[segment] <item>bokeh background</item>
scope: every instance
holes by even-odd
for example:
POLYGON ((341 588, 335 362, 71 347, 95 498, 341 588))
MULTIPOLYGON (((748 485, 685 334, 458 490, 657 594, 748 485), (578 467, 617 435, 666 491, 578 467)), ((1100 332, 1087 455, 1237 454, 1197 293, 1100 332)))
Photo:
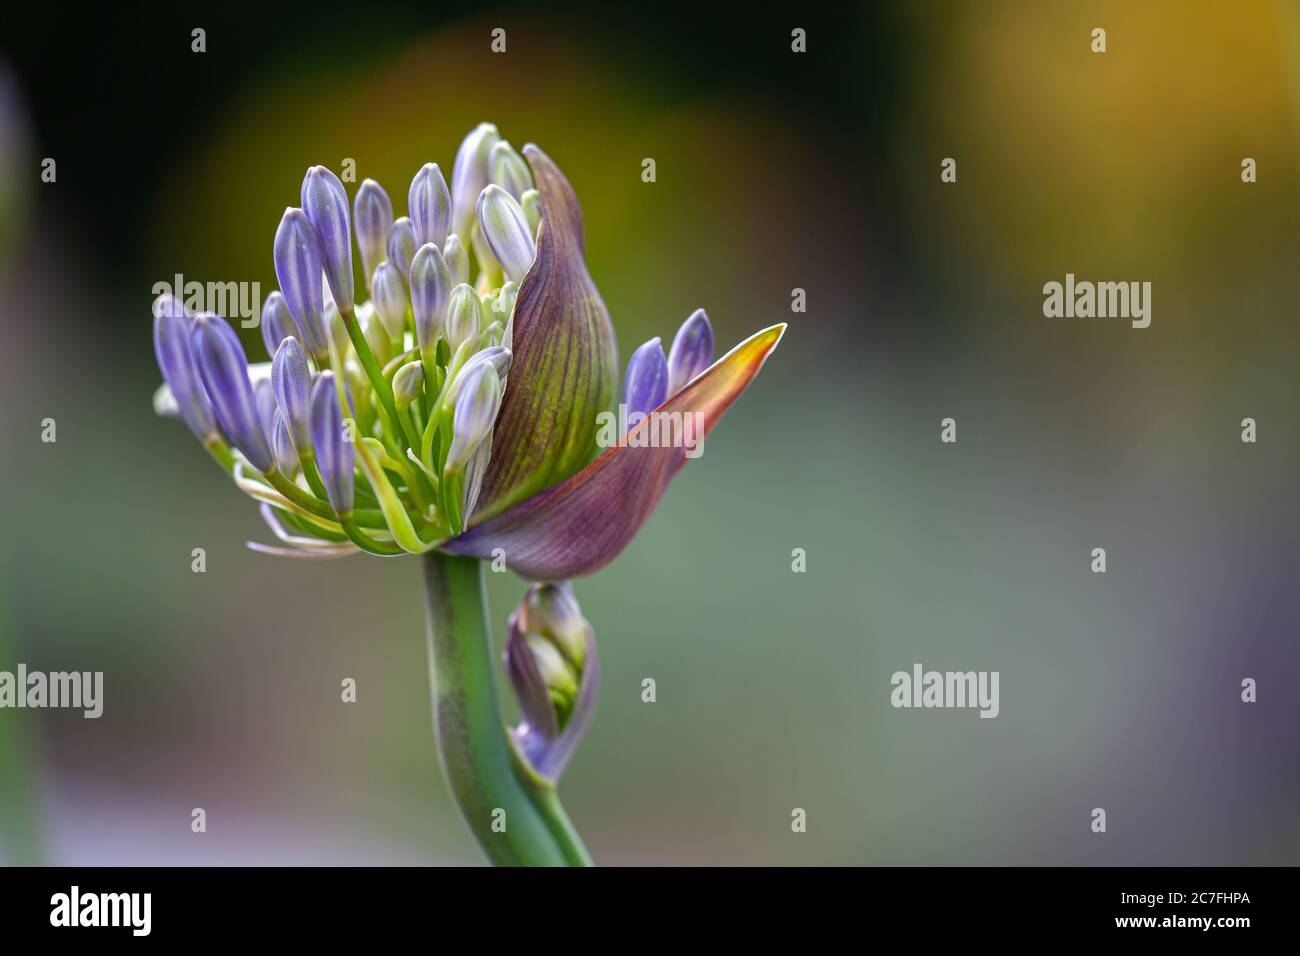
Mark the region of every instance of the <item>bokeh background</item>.
MULTIPOLYGON (((724 347, 777 320, 792 323, 782 346, 619 561, 576 587, 603 650, 599 715, 561 790, 597 861, 609 864, 1282 864, 1300 859, 1300 538, 1297 343, 1300 261, 1300 15, 1291 3, 886 3, 765 15, 656 4, 629 12, 564 5, 299 7, 241 4, 199 14, 107 12, 74 22, 51 8, 6 13, 0 48, 0 441, 1 668, 104 670, 105 715, 0 710, 0 859, 65 864, 479 863, 440 778, 431 731, 418 561, 362 559, 305 565, 248 553, 245 540, 266 538, 256 513, 177 423, 152 417, 151 286, 171 277, 275 284, 270 241, 307 165, 353 159, 403 206, 408 178, 429 158, 448 168, 464 132, 488 118, 514 143, 539 142, 573 181, 586 212, 589 265, 615 320, 622 355, 706 306, 724 347), (1001 671, 1001 715, 891 709, 889 675, 912 666, 1001 671), (1088 279, 1152 281, 1153 324, 1043 318, 1041 286, 1069 272, 1088 279), (958 159, 958 183, 939 183, 941 158, 958 159), (1107 548, 1109 573, 1089 572, 1091 548, 1107 548), (940 444, 939 421, 957 419, 958 444, 940 444), (1107 808, 1109 832, 1090 833, 1091 808, 1107 808), (1240 703, 1241 678, 1258 680, 1259 702, 1240 703), (340 703, 341 678, 358 680, 358 703, 340 703), (190 550, 207 548, 208 573, 191 573, 190 550), (808 30, 808 53, 791 53, 791 28, 808 30), (1242 157, 1258 161, 1258 183, 1240 182, 1242 157), (507 29, 508 53, 488 51, 495 26, 507 29), (57 159, 57 183, 40 182, 41 158, 57 159), (192 807, 207 810, 208 832, 190 833, 192 807), (1258 421, 1258 444, 1239 441, 1245 416, 1258 421), (207 29, 207 53, 189 52, 194 26, 207 29), (790 314, 792 288, 807 290, 807 313, 790 314), (791 573, 791 549, 807 549, 807 573, 791 573), (1095 26, 1108 30, 1108 52, 1089 51, 1095 26), (658 702, 641 702, 642 678, 657 680, 658 702), (640 181, 642 158, 656 159, 657 183, 640 181), (794 807, 807 810, 807 833, 790 832, 794 807), (40 442, 44 418, 57 420, 57 443, 40 442)), ((501 628, 524 583, 499 574, 490 595, 501 628)))

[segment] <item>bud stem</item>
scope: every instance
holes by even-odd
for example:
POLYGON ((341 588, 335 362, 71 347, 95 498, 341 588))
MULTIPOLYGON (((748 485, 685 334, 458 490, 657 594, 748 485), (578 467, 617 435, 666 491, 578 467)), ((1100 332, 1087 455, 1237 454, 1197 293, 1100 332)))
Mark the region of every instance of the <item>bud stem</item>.
POLYGON ((499 710, 482 565, 477 559, 451 556, 435 551, 423 557, 429 625, 428 640, 436 736, 444 775, 465 822, 493 864, 558 866, 587 864, 591 862, 553 792, 543 794, 521 782, 499 710), (504 811, 505 830, 492 825, 502 817, 497 811, 504 811))
POLYGON ((313 493, 320 499, 327 500, 328 494, 320 477, 315 461, 315 456, 312 450, 308 449, 299 453, 299 461, 304 476, 313 493))
POLYGON ((417 448, 418 444, 406 430, 402 421, 398 415, 391 385, 384 376, 368 344, 352 309, 340 313, 355 351, 368 378, 385 412, 394 432, 402 435, 409 448, 417 448))

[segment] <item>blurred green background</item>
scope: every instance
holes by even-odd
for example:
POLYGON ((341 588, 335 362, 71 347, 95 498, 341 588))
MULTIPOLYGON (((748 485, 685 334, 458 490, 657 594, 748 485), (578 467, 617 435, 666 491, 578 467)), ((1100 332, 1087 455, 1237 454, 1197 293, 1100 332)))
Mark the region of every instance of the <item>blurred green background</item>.
MULTIPOLYGON (((267 538, 256 512, 176 423, 152 417, 151 285, 171 278, 274 283, 271 238, 308 165, 353 159, 403 206, 408 179, 428 159, 448 170, 461 136, 485 118, 517 145, 537 141, 566 172, 584 205, 589 266, 615 321, 622 355, 705 306, 724 349, 760 327, 789 320, 787 338, 622 558, 576 588, 602 647, 600 711, 561 791, 597 862, 612 864, 1294 864, 1300 851, 1300 530, 1296 305, 1300 284, 1300 16, 1289 2, 1170 3, 896 3, 738 17, 696 6, 593 12, 565 4, 437 11, 413 4, 303 12, 237 4, 219 13, 94 20, 66 33, 21 12, 0 33, 1 438, 4 444, 0 668, 104 670, 105 715, 0 710, 0 858, 57 863, 479 863, 439 776, 431 729, 418 561, 287 562, 247 552, 244 541, 267 538), (912 667, 1001 671, 1001 715, 891 709, 889 675, 912 667), (1041 286, 1070 272, 1087 279, 1152 281, 1153 324, 1043 318, 1041 286), (1091 808, 1107 808, 1109 833, 1089 832, 1091 808), (1108 574, 1089 573, 1092 548, 1108 549, 1108 574), (1240 703, 1240 680, 1259 681, 1259 703, 1240 703), (942 418, 957 419, 958 444, 939 443, 942 418), (958 160, 958 183, 939 182, 942 158, 958 160), (791 28, 808 30, 808 53, 790 52, 791 28), (339 702, 342 678, 357 679, 358 703, 339 702), (206 28, 208 53, 190 53, 192 27, 206 28), (207 810, 208 833, 190 833, 191 808, 207 810), (1245 416, 1258 420, 1258 444, 1239 441, 1245 416), (490 53, 489 32, 506 28, 507 54, 490 53), (1258 161, 1259 182, 1241 183, 1242 157, 1258 161), (58 182, 41 183, 39 161, 56 158, 58 182), (791 549, 807 549, 807 574, 791 573, 791 549), (193 547, 207 549, 208 573, 191 573, 193 547), (794 287, 807 290, 807 313, 790 314, 794 287), (657 183, 640 181, 642 158, 656 159, 657 183), (1107 53, 1089 51, 1096 26, 1107 29, 1107 53), (794 807, 807 810, 807 833, 790 832, 794 807), (640 701, 644 677, 656 679, 658 702, 640 701), (57 421, 57 443, 40 442, 44 418, 57 421)), ((501 628, 525 584, 496 574, 490 598, 501 628)))

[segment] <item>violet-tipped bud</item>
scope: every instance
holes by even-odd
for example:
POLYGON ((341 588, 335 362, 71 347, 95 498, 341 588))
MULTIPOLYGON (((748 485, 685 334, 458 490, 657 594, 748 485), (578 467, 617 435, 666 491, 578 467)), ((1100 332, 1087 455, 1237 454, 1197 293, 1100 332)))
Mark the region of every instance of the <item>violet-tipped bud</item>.
POLYGON ((517 200, 521 200, 524 193, 534 187, 531 171, 524 159, 517 153, 508 141, 502 140, 493 145, 489 153, 488 163, 489 181, 502 187, 517 200))
POLYGON ((624 402, 629 420, 635 414, 647 414, 660 406, 667 397, 669 378, 668 362, 665 357, 660 338, 654 337, 636 349, 629 360, 626 371, 624 387, 624 402))
POLYGON ((291 478, 296 474, 300 466, 299 458, 283 413, 277 408, 273 416, 272 435, 271 441, 273 457, 277 468, 284 475, 291 478))
POLYGON ((353 509, 355 446, 345 428, 332 371, 323 371, 317 378, 311 394, 311 431, 317 463, 330 503, 340 515, 353 509))
POLYGON ((411 264, 410 279, 410 292, 411 306, 415 324, 417 343, 422 350, 433 349, 439 336, 443 334, 446 304, 452 283, 448 266, 438 247, 431 243, 425 243, 416 253, 411 264))
POLYGON ((412 262, 418 247, 414 227, 409 217, 401 217, 395 220, 390 230, 387 241, 387 259, 395 265, 404 279, 409 279, 412 262))
POLYGON ((668 383, 668 396, 673 395, 710 366, 714 350, 714 334, 704 309, 697 309, 682 325, 677 332, 671 347, 668 359, 669 378, 668 383))
POLYGON ((502 383, 503 387, 512 362, 512 354, 509 349, 499 346, 491 346, 478 351, 469 358, 462 367, 458 381, 474 366, 481 363, 490 363, 495 370, 502 383))
POLYGON ((408 196, 408 207, 410 218, 414 227, 417 246, 432 243, 440 247, 445 243, 451 224, 451 197, 448 187, 437 163, 426 163, 414 177, 410 186, 408 196))
POLYGON ((306 355, 296 338, 291 336, 284 339, 275 353, 272 365, 271 381, 277 406, 284 418, 289 435, 296 449, 301 452, 311 449, 310 406, 312 381, 306 355))
POLYGON ((499 186, 489 184, 480 195, 477 207, 477 217, 482 234, 494 257, 501 265, 507 279, 521 281, 527 273, 536 255, 536 250, 533 235, 519 202, 499 186))
POLYGON ((442 254, 447 266, 451 279, 450 285, 468 282, 469 274, 469 263, 467 250, 458 235, 452 233, 447 238, 445 243, 442 247, 442 254))
POLYGON ((377 313, 387 332, 389 339, 393 341, 400 341, 405 329, 405 318, 407 307, 407 294, 404 282, 396 267, 389 262, 383 262, 376 268, 372 281, 373 302, 377 313))
POLYGON ((296 334, 296 327, 282 294, 277 290, 270 293, 264 301, 260 318, 260 330, 269 358, 274 356, 280 344, 286 338, 296 334))
POLYGON ((155 351, 160 371, 176 402, 179 413, 194 435, 201 441, 207 443, 218 437, 214 413, 201 379, 194 359, 191 341, 191 318, 186 315, 166 311, 155 314, 153 332, 155 351))
POLYGON ((377 182, 368 178, 362 182, 354 198, 353 213, 357 242, 361 255, 363 272, 368 284, 378 264, 386 258, 388 236, 394 222, 393 206, 387 194, 377 182))
POLYGON ((485 362, 475 365, 458 377, 452 428, 452 437, 446 460, 446 469, 453 471, 463 468, 491 431, 501 404, 502 390, 500 379, 492 365, 485 362))
POLYGON ((480 332, 482 321, 481 305, 478 296, 470 285, 462 283, 451 290, 446 307, 445 336, 453 353, 467 340, 476 339, 480 332))
POLYGON ((523 722, 510 733, 519 754, 540 775, 554 782, 562 773, 594 715, 599 672, 594 633, 579 611, 569 583, 533 584, 509 620, 509 631, 503 656, 505 668, 519 704, 523 722), (563 611, 559 617, 566 637, 560 638, 545 613, 539 613, 538 605, 548 604, 563 611))
POLYGON ((323 298, 321 281, 322 263, 319 238, 313 225, 301 209, 287 208, 283 216, 274 239, 274 265, 283 298, 292 317, 301 342, 322 366, 328 362, 329 351, 323 317, 323 298))
POLYGON ((407 407, 424 392, 424 373, 423 364, 419 361, 412 361, 401 366, 394 375, 392 385, 396 405, 400 409, 407 407))
POLYGON ((349 205, 344 187, 336 175, 325 167, 317 165, 308 170, 303 182, 301 192, 302 209, 313 224, 319 237, 324 271, 334 298, 341 312, 345 314, 352 311, 354 303, 354 287, 349 205))
POLYGON ((257 401, 248 374, 248 361, 237 335, 226 321, 213 313, 205 312, 196 316, 190 335, 195 363, 218 422, 233 444, 257 470, 265 472, 273 469, 274 464, 269 445, 259 415, 257 401))
POLYGON ((467 236, 469 223, 474 214, 478 197, 488 181, 488 158, 492 148, 501 138, 495 124, 481 123, 465 137, 459 148, 454 162, 451 186, 452 194, 452 231, 463 237, 467 236))

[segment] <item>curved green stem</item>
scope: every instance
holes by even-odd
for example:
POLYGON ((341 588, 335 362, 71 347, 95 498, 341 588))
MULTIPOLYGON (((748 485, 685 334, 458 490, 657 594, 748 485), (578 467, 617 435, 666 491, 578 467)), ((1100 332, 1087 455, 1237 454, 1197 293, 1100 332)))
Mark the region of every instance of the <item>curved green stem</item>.
POLYGON ((535 804, 548 820, 552 833, 565 855, 570 866, 590 867, 594 864, 580 836, 564 809, 554 786, 550 785, 543 789, 534 791, 535 804))
POLYGON ((451 556, 435 551, 423 557, 429 625, 428 637, 435 729, 444 776, 467 825, 491 861, 499 865, 565 866, 590 862, 575 831, 556 800, 537 799, 516 773, 512 748, 501 719, 494 677, 494 665, 482 566, 477 559, 451 556))
MULTIPOLYGON (((332 521, 340 520, 328 501, 319 499, 304 491, 278 471, 273 470, 262 474, 266 481, 287 499, 317 517, 332 521)), ((353 520, 360 526, 376 530, 387 530, 387 524, 381 512, 371 509, 354 509, 351 513, 353 520)))
POLYGON ((340 313, 357 356, 389 421, 393 436, 403 438, 409 447, 414 447, 414 436, 404 433, 402 422, 398 415, 391 386, 377 362, 364 336, 353 310, 349 309, 340 313))
POLYGON ((299 453, 299 458, 302 471, 310 489, 316 497, 322 500, 328 500, 328 493, 320 477, 315 461, 314 451, 307 449, 299 453))

